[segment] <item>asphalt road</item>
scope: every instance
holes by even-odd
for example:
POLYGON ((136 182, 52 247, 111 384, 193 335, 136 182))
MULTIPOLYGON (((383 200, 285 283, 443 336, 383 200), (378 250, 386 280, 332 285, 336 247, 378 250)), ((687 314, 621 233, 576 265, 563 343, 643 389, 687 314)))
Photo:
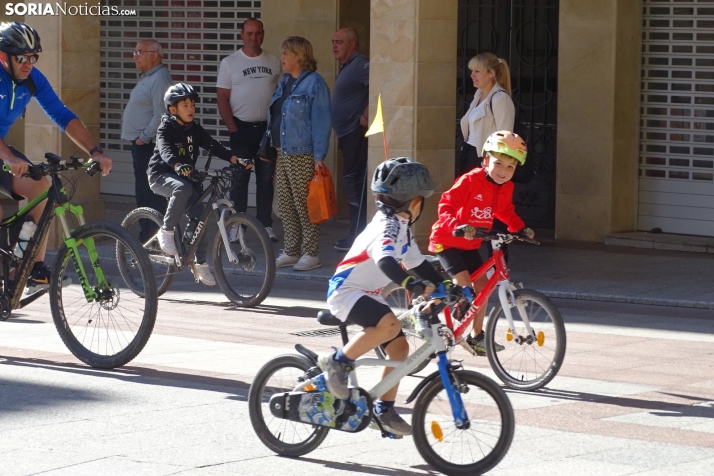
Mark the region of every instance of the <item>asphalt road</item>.
MULTIPOLYGON (((129 365, 113 371, 97 371, 78 362, 64 347, 52 323, 46 296, 0 323, 0 475, 109 475, 344 474, 413 475, 434 474, 418 454, 411 438, 385 440, 369 428, 355 435, 331 432, 320 448, 305 457, 290 459, 277 457, 261 444, 250 426, 246 398, 249 385, 258 369, 272 357, 289 352, 297 341, 319 352, 339 343, 338 337, 297 337, 294 333, 320 329, 313 316, 323 307, 326 283, 279 279, 271 296, 256 310, 232 308, 218 290, 193 284, 185 272, 161 301, 156 328, 145 350, 129 365)), ((714 475, 714 316, 713 311, 556 299, 567 324, 568 349, 561 373, 543 390, 535 393, 507 392, 517 414, 515 440, 506 458, 489 475, 714 475)), ((460 348, 453 353, 468 366, 493 377, 486 359, 469 356, 460 348)), ((418 377, 407 377, 402 388, 414 388, 418 377)))

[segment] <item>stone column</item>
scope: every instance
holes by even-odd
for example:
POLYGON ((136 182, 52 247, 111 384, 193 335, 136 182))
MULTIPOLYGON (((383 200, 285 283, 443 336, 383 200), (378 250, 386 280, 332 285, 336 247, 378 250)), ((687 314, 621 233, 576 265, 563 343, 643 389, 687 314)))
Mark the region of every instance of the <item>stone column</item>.
MULTIPOLYGON (((436 207, 441 193, 449 188, 454 180, 456 109, 456 62, 458 5, 455 1, 441 2, 434 0, 371 0, 370 69, 370 122, 374 117, 378 95, 381 93, 389 157, 407 156, 425 164, 437 186, 435 194, 427 200, 423 215, 416 226, 415 234, 421 246, 426 242, 431 226, 436 219, 436 207)), ((382 135, 370 136, 369 149, 369 168, 370 176, 378 164, 385 159, 382 135)), ((371 215, 375 210, 374 201, 369 199, 371 215)))
POLYGON ((619 231, 635 230, 636 226, 637 182, 639 135, 639 91, 641 56, 641 0, 562 0, 560 4, 558 95, 558 125, 556 197, 556 238, 603 242, 605 234, 619 231))

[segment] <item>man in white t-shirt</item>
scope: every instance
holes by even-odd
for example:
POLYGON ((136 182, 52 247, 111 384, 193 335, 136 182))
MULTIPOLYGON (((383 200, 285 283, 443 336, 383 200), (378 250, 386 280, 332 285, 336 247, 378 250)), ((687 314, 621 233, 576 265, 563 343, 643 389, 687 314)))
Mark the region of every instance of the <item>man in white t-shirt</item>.
MULTIPOLYGON (((256 155, 267 126, 267 115, 272 96, 281 77, 281 63, 278 57, 261 49, 264 37, 263 23, 252 17, 243 23, 240 35, 244 44, 242 48, 221 61, 217 82, 217 104, 219 112, 230 133, 230 145, 233 153, 240 158, 255 160, 257 218, 265 227, 272 241, 277 242, 277 238, 272 229, 273 178, 275 167, 275 162, 263 160, 256 155)), ((247 208, 250 172, 243 172, 231 193, 231 199, 239 212, 245 212, 247 208)))

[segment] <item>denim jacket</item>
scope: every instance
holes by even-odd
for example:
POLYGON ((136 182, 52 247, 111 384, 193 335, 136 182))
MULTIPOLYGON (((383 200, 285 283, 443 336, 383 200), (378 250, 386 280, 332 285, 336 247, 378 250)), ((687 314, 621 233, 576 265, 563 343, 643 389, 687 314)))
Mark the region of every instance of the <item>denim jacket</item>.
MULTIPOLYGON (((280 140, 282 153, 287 154, 302 154, 313 153, 315 161, 323 161, 328 151, 331 130, 330 115, 330 94, 328 86, 322 77, 317 73, 303 70, 298 78, 291 94, 286 99, 282 107, 283 116, 280 127, 281 136, 280 140)), ((271 103, 282 96, 284 87, 289 75, 285 72, 272 98, 271 103)), ((270 130, 271 117, 268 112, 268 130, 270 130)))

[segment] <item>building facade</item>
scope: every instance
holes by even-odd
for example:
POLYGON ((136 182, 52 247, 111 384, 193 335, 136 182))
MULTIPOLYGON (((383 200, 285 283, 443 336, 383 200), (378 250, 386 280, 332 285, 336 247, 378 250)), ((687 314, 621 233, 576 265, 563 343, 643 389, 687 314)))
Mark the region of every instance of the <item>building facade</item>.
MULTIPOLYGON (((529 225, 553 229, 556 238, 601 242, 610 233, 658 228, 667 233, 714 236, 714 118, 714 2, 671 0, 480 0, 300 0, 227 1, 221 0, 111 0, 104 3, 138 11, 136 17, 24 17, 41 31, 46 52, 38 65, 43 71, 55 69, 50 79, 64 99, 95 132, 116 162, 115 170, 101 181, 102 193, 123 194, 133 190, 129 146, 119 139, 122 110, 138 77, 130 53, 141 38, 157 38, 165 48, 165 59, 176 81, 190 81, 202 94, 196 115, 213 135, 227 139, 215 105, 215 80, 220 60, 240 47, 239 24, 248 17, 261 17, 266 29, 265 49, 276 54, 287 35, 303 35, 314 44, 319 71, 332 87, 338 68, 331 51, 331 36, 338 27, 355 26, 361 34, 361 50, 370 57, 370 109, 373 117, 377 96, 381 93, 390 156, 410 156, 429 166, 441 192, 453 183, 455 154, 460 144, 456 125, 473 94, 467 61, 478 52, 490 51, 507 60, 511 68, 517 116, 516 130, 528 138, 530 160, 535 160, 537 175, 529 185, 518 185, 514 200, 529 225)), ((32 151, 63 150, 70 148, 38 109, 30 109, 24 122, 13 129, 10 139, 32 151)), ((384 158, 381 136, 370 137, 370 169, 384 158)), ((417 233, 423 240, 436 215, 435 205, 418 224, 417 233)), ((340 161, 334 141, 327 162, 339 178, 340 161)), ((89 188, 86 196, 96 196, 100 190, 89 188)))

